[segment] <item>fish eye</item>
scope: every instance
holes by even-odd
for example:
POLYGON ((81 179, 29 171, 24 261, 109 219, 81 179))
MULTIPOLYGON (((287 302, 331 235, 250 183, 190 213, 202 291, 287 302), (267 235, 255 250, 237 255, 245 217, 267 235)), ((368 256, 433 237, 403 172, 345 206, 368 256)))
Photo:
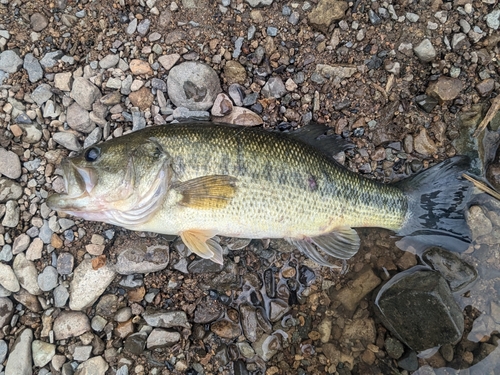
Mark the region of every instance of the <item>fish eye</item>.
POLYGON ((86 161, 90 162, 94 162, 99 158, 100 154, 100 149, 96 147, 92 147, 87 150, 86 151, 84 155, 86 161))

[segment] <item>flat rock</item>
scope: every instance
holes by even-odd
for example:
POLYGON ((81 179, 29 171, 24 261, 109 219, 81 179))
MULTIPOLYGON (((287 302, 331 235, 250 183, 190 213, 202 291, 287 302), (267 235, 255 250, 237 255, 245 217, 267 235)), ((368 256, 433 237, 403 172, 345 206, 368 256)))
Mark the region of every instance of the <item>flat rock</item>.
POLYGON ((7 177, 11 179, 16 179, 20 177, 22 172, 20 160, 18 155, 11 151, 0 147, 0 174, 7 177))
POLYGON ((38 340, 34 340, 32 343, 32 350, 33 362, 36 367, 42 367, 46 365, 51 361, 55 354, 56 349, 56 345, 44 341, 38 340))
POLYGON ((163 329, 155 328, 149 335, 146 342, 146 347, 149 349, 154 349, 164 347, 169 347, 175 344, 180 341, 181 337, 180 333, 175 331, 171 331, 163 329))
POLYGON ((6 50, 0 54, 0 70, 1 70, 7 73, 16 73, 20 69, 23 64, 23 60, 19 57, 17 53, 11 50, 6 50))
POLYGON ((219 122, 239 125, 246 126, 255 126, 263 124, 263 121, 261 117, 249 109, 242 107, 236 107, 235 105, 230 113, 222 117, 218 117, 217 120, 219 122))
MULTIPOLYGON (((77 103, 83 108, 89 111, 92 110, 92 105, 95 101, 101 97, 101 93, 99 89, 92 83, 84 77, 78 77, 74 80, 70 96, 77 103)), ((68 113, 68 119, 70 117, 68 113)))
POLYGON ((30 19, 30 23, 31 27, 35 32, 39 32, 46 28, 48 25, 48 21, 47 17, 43 14, 39 12, 36 12, 31 15, 30 19))
POLYGON ((70 132, 57 132, 52 135, 52 137, 55 142, 59 144, 69 150, 76 151, 80 151, 82 148, 82 146, 78 140, 77 136, 74 134, 70 132))
POLYGON ((331 23, 340 20, 344 18, 346 11, 348 7, 348 3, 344 1, 330 0, 320 0, 317 6, 308 14, 309 24, 323 33, 327 34, 331 23))
POLYGON ((27 53, 24 58, 23 68, 27 71, 29 80, 32 84, 40 80, 43 76, 43 70, 37 58, 36 59, 32 53, 27 53))
POLYGON ((179 60, 180 59, 180 55, 176 53, 173 54, 165 55, 158 57, 158 61, 162 66, 165 70, 169 71, 179 60))
POLYGON ((120 58, 118 54, 109 54, 99 61, 99 66, 103 69, 108 69, 113 67, 117 65, 119 61, 120 58))
POLYGON ((142 239, 132 242, 134 243, 127 243, 125 247, 120 247, 116 250, 118 254, 116 264, 113 266, 116 272, 123 275, 128 275, 140 273, 145 274, 162 270, 167 267, 169 260, 169 249, 168 245, 155 245, 147 246, 142 239))
POLYGON ((62 311, 54 320, 53 328, 56 341, 57 340, 63 340, 68 338, 80 336, 82 334, 91 330, 89 319, 85 313, 74 311, 62 311))
POLYGON ((434 60, 436 56, 436 51, 434 47, 429 39, 424 39, 418 46, 414 47, 414 51, 418 58, 423 62, 430 62, 434 60))
POLYGON ((45 83, 39 85, 35 88, 31 94, 31 98, 40 106, 41 106, 51 98, 53 94, 51 86, 45 83))
POLYGON ((35 264, 31 261, 27 259, 24 253, 19 253, 15 258, 13 264, 13 269, 16 276, 21 286, 25 289, 30 293, 34 295, 40 295, 44 292, 40 288, 38 284, 38 273, 35 264))
POLYGON ((262 89, 261 93, 264 97, 269 98, 274 98, 278 99, 285 95, 287 91, 283 82, 281 78, 279 77, 271 77, 266 83, 262 89))
POLYGON ((422 128, 418 134, 414 138, 414 144, 413 146, 415 151, 425 156, 431 156, 437 153, 437 147, 434 142, 429 136, 425 128, 422 128))
POLYGON ((446 279, 440 273, 421 266, 416 266, 395 276, 381 288, 375 300, 376 311, 386 327, 399 339, 414 350, 421 351, 449 343, 454 344, 461 338, 464 330, 464 318, 461 310, 454 299, 446 279))
POLYGON ((12 268, 8 265, 0 262, 0 285, 1 285, 6 289, 10 291, 15 293, 19 291, 20 289, 20 285, 16 276, 12 268))
POLYGON ((179 107, 185 107, 191 110, 208 110, 213 104, 218 93, 222 91, 220 85, 219 78, 214 69, 205 64, 197 62, 185 62, 173 67, 170 71, 167 82, 168 94, 172 102, 179 107))
POLYGON ((148 310, 142 314, 142 316, 147 324, 153 327, 166 328, 179 327, 190 328, 190 324, 188 322, 186 314, 184 311, 158 311, 148 310))
POLYGON ((45 267, 43 271, 38 275, 38 284, 41 290, 45 292, 47 292, 53 290, 58 284, 58 273, 55 267, 49 265, 49 266, 45 267))
POLYGON ((56 73, 54 76, 54 86, 58 89, 62 91, 68 92, 72 90, 71 89, 73 81, 72 73, 70 72, 59 72, 61 73, 56 73))
POLYGON ((5 369, 5 375, 32 375, 32 349, 33 333, 31 329, 25 328, 19 335, 16 339, 7 361, 5 369))
POLYGON ((217 334, 220 337, 226 339, 234 339, 239 336, 242 332, 239 324, 229 319, 221 319, 211 324, 210 329, 213 333, 217 334))
POLYGON ((254 8, 257 7, 268 6, 272 4, 273 2, 273 0, 246 0, 246 1, 250 6, 254 8))
POLYGON ((426 95, 432 96, 439 100, 441 103, 453 100, 460 94, 463 89, 463 84, 461 80, 457 78, 453 78, 444 76, 440 76, 439 79, 430 83, 426 91, 426 95))
POLYGON ((342 305, 350 311, 354 311, 364 297, 378 286, 381 282, 380 278, 376 276, 371 267, 365 266, 359 273, 355 275, 349 287, 341 289, 340 291, 334 293, 331 297, 340 301, 342 305))
MULTIPOLYGON (((0 177, 0 203, 4 203, 10 200, 16 200, 20 198, 23 194, 21 185, 18 183, 8 178, 4 178, 0 177)), ((0 164, 1 166, 1 161, 0 164)))
POLYGON ((85 259, 78 265, 74 271, 73 279, 70 284, 70 301, 69 305, 72 310, 82 310, 90 306, 98 299, 115 277, 115 271, 107 264, 97 269, 93 269, 91 260, 85 259))
POLYGON ((100 375, 105 374, 109 367, 108 363, 100 356, 96 356, 98 357, 93 357, 82 363, 78 366, 74 374, 75 375, 100 375))

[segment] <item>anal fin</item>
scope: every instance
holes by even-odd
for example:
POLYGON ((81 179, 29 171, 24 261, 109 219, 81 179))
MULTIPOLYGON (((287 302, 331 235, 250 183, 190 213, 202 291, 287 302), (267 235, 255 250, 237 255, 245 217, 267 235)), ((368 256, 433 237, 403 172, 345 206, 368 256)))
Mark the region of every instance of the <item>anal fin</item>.
POLYGON ((213 233, 211 232, 192 230, 180 232, 180 237, 184 243, 192 252, 205 259, 209 259, 218 264, 223 264, 223 252, 222 248, 216 241, 212 239, 213 233))
POLYGON ((345 260, 350 258, 358 252, 360 245, 360 239, 357 233, 354 229, 347 227, 338 228, 334 231, 324 235, 302 239, 291 238, 287 239, 290 243, 296 247, 307 256, 322 266, 337 267, 327 260, 324 257, 316 248, 315 245, 325 253, 326 255, 345 260))

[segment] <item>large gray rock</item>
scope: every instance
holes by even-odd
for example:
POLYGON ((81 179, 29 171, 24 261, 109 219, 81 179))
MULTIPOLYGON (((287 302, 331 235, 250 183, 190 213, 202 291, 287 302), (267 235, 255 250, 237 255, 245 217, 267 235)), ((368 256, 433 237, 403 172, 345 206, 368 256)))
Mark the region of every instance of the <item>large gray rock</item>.
POLYGON ((123 246, 118 247, 119 254, 114 268, 117 273, 124 275, 129 275, 139 273, 144 273, 156 272, 164 269, 169 264, 169 249, 168 245, 157 244, 148 246, 145 244, 143 239, 131 242, 128 242, 123 246))
POLYGON ((13 346, 13 348, 9 356, 5 369, 5 375, 32 375, 32 349, 33 333, 31 329, 24 329, 17 338, 13 346))
POLYGON ((7 73, 16 73, 20 68, 23 64, 23 60, 13 51, 11 50, 7 50, 1 53, 0 54, 0 70, 1 70, 7 73))
POLYGON ((27 259, 24 253, 19 253, 15 258, 13 264, 13 268, 14 272, 22 287, 27 290, 31 294, 36 295, 40 295, 44 292, 40 288, 37 281, 38 277, 38 273, 35 264, 31 261, 27 259))
POLYGON ((179 107, 185 107, 191 110, 208 110, 213 104, 218 93, 222 91, 217 73, 209 66, 205 64, 197 62, 185 62, 181 64, 173 67, 170 71, 167 83, 168 94, 172 102, 179 107))
POLYGON ((15 274, 11 267, 8 265, 0 262, 0 285, 1 285, 6 289, 10 291, 15 293, 19 291, 20 287, 19 283, 15 274))
POLYGON ((83 133, 89 133, 93 131, 96 126, 90 119, 89 112, 84 108, 76 102, 75 102, 69 106, 67 112, 67 122, 69 126, 73 129, 83 133))
POLYGON ((86 314, 81 312, 71 311, 63 311, 58 315, 54 321, 53 328, 56 341, 57 340, 63 340, 71 337, 75 337, 91 330, 89 319, 86 314))
POLYGON ((395 276, 381 288, 375 300, 376 311, 384 324, 395 336, 414 350, 421 351, 449 343, 456 343, 462 336, 464 328, 464 320, 462 312, 454 299, 446 279, 440 273, 421 266, 416 266, 395 276))

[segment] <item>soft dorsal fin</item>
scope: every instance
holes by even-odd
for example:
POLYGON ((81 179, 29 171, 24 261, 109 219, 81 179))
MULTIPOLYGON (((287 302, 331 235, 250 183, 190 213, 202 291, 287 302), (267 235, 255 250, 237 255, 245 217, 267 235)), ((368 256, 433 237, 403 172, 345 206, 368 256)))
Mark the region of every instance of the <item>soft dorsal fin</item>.
POLYGON ((325 154, 331 158, 340 152, 354 147, 354 145, 343 138, 339 135, 332 133, 333 129, 324 125, 316 123, 310 123, 310 124, 284 134, 290 137, 301 141, 309 145, 325 154))
POLYGON ((179 204, 187 207, 199 209, 217 209, 224 208, 230 201, 236 193, 236 178, 231 176, 223 175, 213 175, 209 176, 204 176, 196 178, 183 182, 177 182, 171 187, 178 191, 182 196, 179 204))

